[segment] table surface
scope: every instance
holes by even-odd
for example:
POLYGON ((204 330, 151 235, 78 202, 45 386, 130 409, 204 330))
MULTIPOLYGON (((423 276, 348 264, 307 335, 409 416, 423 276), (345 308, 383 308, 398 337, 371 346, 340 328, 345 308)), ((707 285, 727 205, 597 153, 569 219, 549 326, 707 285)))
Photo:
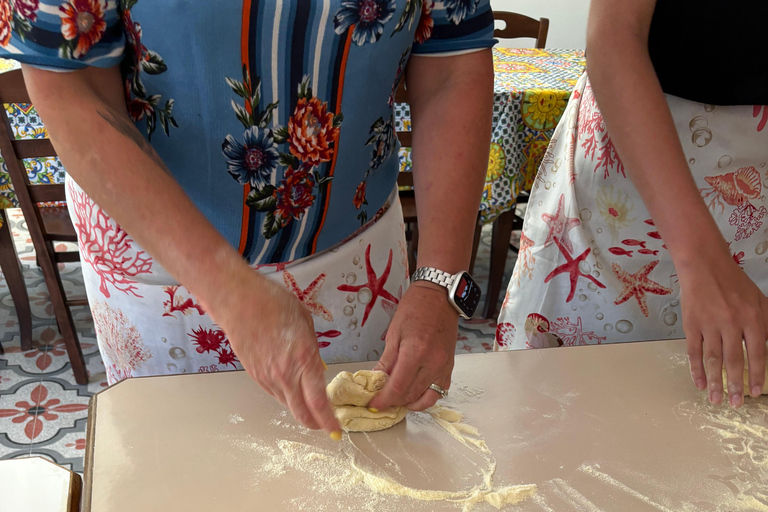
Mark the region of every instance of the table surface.
POLYGON ((76 474, 39 457, 0 461, 0 510, 12 512, 75 512, 79 510, 80 477, 76 474))
MULTIPOLYGON (((750 400, 738 411, 712 405, 691 385, 683 341, 668 341, 457 356, 452 391, 445 404, 466 414, 466 421, 479 429, 498 463, 494 481, 497 485, 538 484, 538 495, 508 510, 535 511, 628 511, 639 512, 768 510, 768 396, 750 400)), ((391 429, 373 434, 354 434, 335 444, 324 434, 303 429, 243 372, 184 376, 129 379, 94 396, 86 459, 85 512, 251 510, 456 510, 449 502, 422 502, 373 494, 364 484, 338 491, 320 476, 344 469, 324 467, 323 456, 317 456, 317 468, 302 466, 273 471, 280 446, 292 441, 327 455, 353 453, 358 463, 407 485, 422 489, 458 490, 472 487, 479 479, 474 455, 438 428, 425 413, 409 413, 404 422, 391 429)), ((342 369, 355 370, 369 365, 333 365, 326 374, 327 380, 342 369)), ((486 503, 474 510, 493 510, 486 503)))

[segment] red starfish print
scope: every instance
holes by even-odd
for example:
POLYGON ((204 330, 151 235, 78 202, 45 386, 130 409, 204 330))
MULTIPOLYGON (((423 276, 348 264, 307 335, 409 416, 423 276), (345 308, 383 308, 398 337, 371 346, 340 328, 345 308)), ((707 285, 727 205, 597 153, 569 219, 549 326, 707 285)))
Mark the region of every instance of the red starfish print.
POLYGON ((562 273, 568 273, 570 276, 570 292, 565 302, 570 302, 574 297, 576 289, 576 285, 579 277, 583 277, 591 281, 600 288, 606 288, 604 285, 591 275, 585 274, 579 269, 579 263, 585 260, 591 251, 591 248, 586 249, 583 253, 574 259, 557 237, 554 237, 554 241, 565 258, 567 262, 555 268, 545 279, 544 282, 546 284, 556 276, 562 273))
POLYGON ((370 313, 379 297, 396 304, 400 301, 384 288, 387 281, 392 267, 393 252, 390 248, 387 265, 381 277, 377 277, 370 260, 371 245, 369 244, 366 250, 365 256, 367 279, 367 283, 360 285, 350 285, 344 284, 336 288, 340 291, 347 292, 357 292, 364 288, 368 288, 372 292, 372 297, 370 301, 366 306, 361 326, 364 326, 370 313))
POLYGON ((557 212, 554 215, 546 213, 541 214, 542 219, 548 226, 549 230, 544 245, 546 247, 552 244, 556 237, 561 239, 563 245, 569 252, 573 252, 573 247, 568 235, 569 230, 579 225, 581 220, 574 218, 570 218, 565 215, 564 210, 564 194, 561 194, 558 204, 557 212))
POLYGON ((613 263, 612 266, 614 272, 620 281, 625 285, 621 295, 615 300, 615 304, 619 305, 627 301, 632 297, 635 297, 645 317, 649 317, 649 311, 646 303, 645 294, 650 293, 661 295, 668 295, 673 291, 651 280, 647 276, 653 271, 660 261, 656 260, 643 266, 640 270, 633 274, 631 274, 622 269, 617 263, 613 263))
POLYGON ((316 316, 321 316, 325 321, 333 322, 333 316, 331 312, 318 302, 318 295, 327 275, 324 273, 318 276, 304 291, 298 286, 294 277, 287 271, 283 271, 283 278, 286 285, 290 290, 311 313, 316 316))
POLYGON ((176 293, 179 287, 178 284, 174 286, 165 286, 163 291, 169 295, 169 300, 164 301, 165 311, 163 316, 173 317, 175 312, 180 312, 184 315, 190 314, 194 308, 201 315, 205 315, 204 311, 200 305, 195 303, 191 297, 182 302, 183 298, 182 296, 176 297, 176 293))

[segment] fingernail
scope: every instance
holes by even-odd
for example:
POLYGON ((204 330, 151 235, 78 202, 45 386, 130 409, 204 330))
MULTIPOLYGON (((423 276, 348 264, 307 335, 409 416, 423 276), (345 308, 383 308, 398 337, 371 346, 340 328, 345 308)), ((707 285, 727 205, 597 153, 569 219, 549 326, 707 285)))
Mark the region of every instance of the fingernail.
POLYGON ((751 394, 753 397, 757 397, 758 396, 762 393, 762 389, 758 386, 754 386, 752 389, 751 394))
POLYGON ((743 397, 741 395, 737 394, 733 394, 730 398, 730 405, 735 408, 740 406, 742 402, 743 397))
POLYGON ((330 433, 330 438, 335 441, 340 441, 342 438, 342 431, 334 431, 330 433))
POLYGON ((325 370, 328 370, 328 366, 327 365, 322 359, 321 357, 321 362, 325 370))
POLYGON ((696 385, 699 390, 703 390, 706 389, 706 380, 702 378, 701 378, 695 381, 696 385))
POLYGON ((378 413, 379 411, 378 409, 371 407, 369 407, 368 410, 372 413, 378 413))
POLYGON ((710 401, 714 404, 720 404, 722 401, 722 393, 718 391, 715 391, 710 394, 710 401))

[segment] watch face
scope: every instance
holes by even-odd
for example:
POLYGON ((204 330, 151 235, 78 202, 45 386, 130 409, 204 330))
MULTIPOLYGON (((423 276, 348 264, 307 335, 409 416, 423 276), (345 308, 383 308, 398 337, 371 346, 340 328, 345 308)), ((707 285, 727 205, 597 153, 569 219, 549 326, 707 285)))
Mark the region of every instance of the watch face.
POLYGON ((459 277, 455 287, 453 298, 456 305, 467 317, 472 317, 478 307, 481 295, 481 290, 477 284, 468 273, 464 272, 459 277))

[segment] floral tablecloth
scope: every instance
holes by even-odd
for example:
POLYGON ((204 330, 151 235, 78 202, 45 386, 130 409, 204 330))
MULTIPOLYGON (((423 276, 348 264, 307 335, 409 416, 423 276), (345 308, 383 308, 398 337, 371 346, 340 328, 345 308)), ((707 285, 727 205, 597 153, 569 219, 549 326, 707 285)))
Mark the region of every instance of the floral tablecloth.
MULTIPOLYGON (((31 104, 6 104, 2 106, 8 113, 15 139, 47 138, 48 134, 46 129, 42 124, 37 113, 31 104)), ((24 164, 32 184, 46 184, 63 183, 65 176, 64 168, 58 158, 36 158, 24 160, 24 164)), ((19 207, 15 193, 4 161, 0 155, 0 209, 19 207)), ((19 65, 16 61, 0 59, 0 73, 18 69, 19 65)))
MULTIPOLYGON (((484 222, 492 222, 501 214, 513 208, 521 191, 530 189, 555 127, 563 114, 573 87, 585 68, 586 63, 583 50, 497 48, 493 52, 495 76, 492 142, 488 169, 481 207, 481 217, 484 222)), ((396 124, 398 130, 410 130, 410 113, 407 105, 396 105, 396 124)), ((401 171, 410 171, 412 164, 409 148, 402 148, 400 155, 401 171)))

